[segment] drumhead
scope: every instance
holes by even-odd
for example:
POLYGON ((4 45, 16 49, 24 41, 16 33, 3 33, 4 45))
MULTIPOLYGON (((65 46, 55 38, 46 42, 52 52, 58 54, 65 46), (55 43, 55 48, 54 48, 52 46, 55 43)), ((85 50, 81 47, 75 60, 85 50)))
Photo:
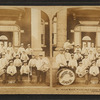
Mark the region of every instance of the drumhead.
POLYGON ((75 80, 75 74, 71 69, 65 68, 67 69, 62 69, 64 70, 60 71, 58 78, 60 84, 64 85, 68 85, 72 84, 75 80))

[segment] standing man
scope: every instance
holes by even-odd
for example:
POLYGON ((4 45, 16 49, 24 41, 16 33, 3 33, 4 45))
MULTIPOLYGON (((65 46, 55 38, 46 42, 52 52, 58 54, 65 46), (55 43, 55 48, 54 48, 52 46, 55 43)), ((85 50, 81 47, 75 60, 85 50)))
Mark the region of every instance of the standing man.
POLYGON ((22 42, 21 45, 19 49, 18 50, 18 54, 20 54, 21 55, 24 50, 25 52, 24 44, 22 42))
POLYGON ((19 55, 17 54, 15 60, 14 61, 14 65, 16 68, 17 72, 17 76, 16 79, 17 77, 16 81, 19 82, 19 79, 17 78, 20 78, 20 69, 22 65, 22 63, 20 59, 19 60, 19 55))
POLYGON ((30 59, 31 59, 32 53, 32 49, 29 43, 27 46, 26 52, 29 58, 30 59))
POLYGON ((6 58, 5 59, 5 54, 3 52, 2 57, 0 60, 0 66, 1 64, 0 69, 1 70, 4 72, 2 73, 1 74, 3 78, 3 83, 6 83, 7 74, 6 73, 7 67, 9 63, 8 62, 6 58))

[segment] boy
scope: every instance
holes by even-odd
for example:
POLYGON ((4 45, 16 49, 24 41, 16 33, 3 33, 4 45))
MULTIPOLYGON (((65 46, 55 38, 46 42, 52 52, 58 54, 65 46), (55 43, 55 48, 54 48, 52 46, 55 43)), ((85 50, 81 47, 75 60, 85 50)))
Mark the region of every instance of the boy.
POLYGON ((30 72, 28 64, 27 66, 27 61, 23 61, 24 64, 23 65, 20 70, 21 78, 21 83, 22 81, 23 76, 28 76, 29 79, 29 74, 30 72))
POLYGON ((13 65, 13 61, 10 61, 10 64, 7 69, 7 81, 8 81, 10 76, 16 77, 15 78, 16 81, 14 82, 17 82, 16 74, 17 76, 16 72, 17 73, 16 67, 13 65))
POLYGON ((16 55, 16 57, 14 61, 14 66, 16 67, 17 73, 17 83, 18 81, 18 77, 20 77, 20 70, 22 63, 20 59, 19 60, 19 55, 16 55))
POLYGON ((49 69, 47 65, 48 65, 48 61, 45 59, 44 59, 42 54, 39 54, 39 57, 36 62, 37 72, 37 83, 45 83, 46 81, 46 73, 48 70, 49 69))
POLYGON ((91 78, 94 76, 98 77, 98 81, 100 82, 100 76, 99 72, 100 74, 99 69, 96 65, 96 63, 94 59, 92 62, 92 65, 89 70, 89 81, 91 81, 91 78))

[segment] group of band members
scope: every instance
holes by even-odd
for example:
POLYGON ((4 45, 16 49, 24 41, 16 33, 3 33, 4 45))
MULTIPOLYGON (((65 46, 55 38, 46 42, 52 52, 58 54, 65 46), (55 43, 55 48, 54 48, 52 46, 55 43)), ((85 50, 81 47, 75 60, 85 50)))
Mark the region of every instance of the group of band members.
POLYGON ((21 45, 18 49, 14 49, 11 42, 9 42, 8 47, 4 47, 4 45, 5 44, 1 43, 0 50, 0 56, 1 54, 0 63, 0 75, 3 79, 3 83, 8 83, 8 82, 10 79, 10 77, 14 77, 16 83, 23 82, 23 76, 28 76, 29 78, 29 80, 32 84, 34 79, 32 79, 33 75, 36 75, 37 77, 37 83, 45 83, 46 81, 46 76, 48 69, 49 71, 49 65, 48 67, 49 61, 49 60, 44 57, 42 53, 37 54, 39 55, 34 55, 34 53, 29 43, 27 46, 28 46, 26 50, 24 47, 24 45, 22 42, 21 45))
POLYGON ((66 67, 71 68, 74 72, 77 78, 78 77, 84 77, 85 79, 85 83, 87 84, 91 81, 92 77, 97 77, 98 79, 98 83, 100 83, 100 49, 97 49, 95 48, 93 42, 91 46, 91 47, 88 48, 86 44, 85 43, 82 49, 81 49, 79 45, 75 46, 74 45, 73 52, 70 52, 70 48, 68 48, 72 46, 69 42, 68 40, 64 45, 64 47, 62 48, 60 48, 59 53, 56 57, 56 63, 58 64, 59 68, 58 70, 62 69, 60 68, 64 68, 66 67))

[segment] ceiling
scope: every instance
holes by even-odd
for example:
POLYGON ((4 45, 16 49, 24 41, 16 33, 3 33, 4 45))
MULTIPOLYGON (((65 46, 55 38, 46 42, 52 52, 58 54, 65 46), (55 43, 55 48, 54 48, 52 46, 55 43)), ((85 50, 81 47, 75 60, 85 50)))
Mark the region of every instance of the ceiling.
POLYGON ((86 20, 90 21, 88 20, 93 21, 100 21, 100 8, 98 7, 99 8, 95 7, 80 7, 76 8, 69 8, 68 10, 68 14, 69 14, 73 15, 73 19, 76 20, 76 19, 80 21, 88 21, 86 20))

